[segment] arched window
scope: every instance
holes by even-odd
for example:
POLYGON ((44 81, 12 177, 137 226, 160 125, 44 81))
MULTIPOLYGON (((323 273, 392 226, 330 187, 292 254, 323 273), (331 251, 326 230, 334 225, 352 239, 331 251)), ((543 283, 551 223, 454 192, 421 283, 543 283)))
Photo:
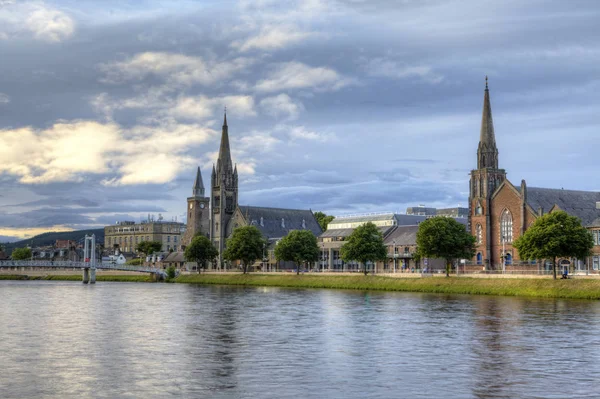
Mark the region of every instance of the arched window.
POLYGON ((482 244, 482 228, 481 224, 477 224, 476 227, 476 234, 477 244, 482 244))
POLYGON ((476 258, 477 264, 480 265, 482 264, 482 255, 481 253, 477 253, 476 258))
POLYGON ((512 255, 510 253, 506 253, 505 258, 505 264, 507 265, 511 265, 512 263, 512 255))
POLYGON ((501 242, 512 243, 513 237, 513 229, 512 216, 509 210, 505 209, 502 213, 501 218, 501 242))
POLYGON ((475 213, 477 214, 475 215, 483 215, 483 209, 480 203, 478 203, 476 207, 475 213))

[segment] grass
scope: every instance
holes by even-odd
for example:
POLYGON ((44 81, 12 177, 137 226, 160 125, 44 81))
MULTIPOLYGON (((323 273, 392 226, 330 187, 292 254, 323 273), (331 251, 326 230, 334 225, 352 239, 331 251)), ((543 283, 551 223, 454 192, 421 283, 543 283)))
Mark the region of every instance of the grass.
POLYGON ((396 291, 420 292, 454 294, 464 294, 518 296, 552 298, 587 299, 600 299, 600 280, 582 279, 559 280, 545 279, 516 279, 451 277, 447 278, 397 278, 370 276, 338 276, 290 275, 250 275, 234 274, 232 275, 180 275, 175 281, 179 283, 211 284, 253 286, 269 286, 303 288, 321 288, 396 291))

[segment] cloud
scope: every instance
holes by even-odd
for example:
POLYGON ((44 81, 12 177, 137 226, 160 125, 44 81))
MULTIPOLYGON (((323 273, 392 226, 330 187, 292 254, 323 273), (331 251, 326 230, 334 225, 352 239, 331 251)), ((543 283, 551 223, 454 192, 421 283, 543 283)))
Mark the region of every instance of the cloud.
POLYGON ((48 6, 43 3, 33 2, 21 2, 5 1, 0 4, 0 39, 7 40, 27 34, 32 34, 34 39, 52 43, 57 43, 65 40, 71 37, 75 30, 75 23, 73 19, 64 12, 48 6))
POLYGON ((0 172, 19 177, 20 182, 26 184, 42 184, 56 182, 82 182, 86 175, 110 175, 104 181, 105 185, 156 184, 168 182, 175 178, 180 170, 193 164, 193 160, 186 153, 190 146, 204 142, 214 135, 214 131, 194 125, 164 125, 149 127, 136 126, 130 129, 126 129, 114 123, 101 123, 93 121, 72 121, 70 122, 59 122, 46 129, 36 129, 29 127, 16 129, 0 130, 0 158, 4 159, 0 166, 0 172))
POLYGON ((6 104, 10 102, 10 98, 7 94, 1 93, 0 94, 0 104, 6 104))
POLYGON ((174 104, 166 110, 167 114, 176 118, 190 119, 195 120, 201 120, 212 117, 216 111, 222 110, 225 105, 239 117, 255 116, 256 114, 253 96, 226 96, 211 98, 202 95, 200 96, 184 96, 178 97, 174 104))
POLYGON ((273 50, 280 49, 299 42, 307 38, 315 35, 315 33, 300 31, 294 25, 288 26, 283 25, 281 26, 263 26, 260 31, 260 32, 253 36, 232 42, 231 47, 235 48, 242 52, 246 52, 254 49, 263 50, 273 50))
POLYGON ((295 101, 288 95, 283 93, 276 96, 268 97, 265 98, 260 101, 260 106, 265 114, 275 117, 286 117, 291 120, 298 118, 300 112, 304 111, 304 105, 299 101, 295 101))
POLYGON ((366 64, 365 68, 369 76, 397 79, 419 78, 430 83, 438 83, 443 80, 443 76, 433 72, 432 67, 423 65, 419 66, 412 66, 401 64, 386 58, 376 58, 371 60, 366 64))
POLYGON ((123 61, 101 64, 98 69, 106 75, 100 81, 114 84, 132 81, 140 81, 149 77, 154 77, 176 86, 189 86, 194 84, 209 85, 220 82, 231 76, 233 73, 247 68, 253 61, 247 58, 238 58, 228 61, 217 62, 213 60, 207 60, 201 57, 165 52, 142 52, 123 61))
POLYGON ((339 89, 353 83, 351 79, 345 77, 339 74, 333 69, 325 67, 311 67, 302 63, 293 61, 276 64, 272 67, 272 71, 269 77, 258 82, 255 87, 256 90, 262 92, 271 92, 294 89, 312 88, 316 87, 318 91, 330 91, 339 89))

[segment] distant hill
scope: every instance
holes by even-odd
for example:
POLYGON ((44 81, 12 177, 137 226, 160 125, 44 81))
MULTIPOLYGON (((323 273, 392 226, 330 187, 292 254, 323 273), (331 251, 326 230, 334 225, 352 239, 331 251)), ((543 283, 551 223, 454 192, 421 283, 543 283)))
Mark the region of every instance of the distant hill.
POLYGON ((9 255, 11 254, 13 249, 28 246, 33 243, 33 247, 54 245, 57 240, 64 240, 83 241, 86 234, 88 235, 95 234, 96 243, 104 244, 104 229, 91 229, 89 230, 81 230, 66 232, 49 232, 40 234, 36 236, 19 241, 5 244, 2 245, 5 247, 5 252, 9 255))

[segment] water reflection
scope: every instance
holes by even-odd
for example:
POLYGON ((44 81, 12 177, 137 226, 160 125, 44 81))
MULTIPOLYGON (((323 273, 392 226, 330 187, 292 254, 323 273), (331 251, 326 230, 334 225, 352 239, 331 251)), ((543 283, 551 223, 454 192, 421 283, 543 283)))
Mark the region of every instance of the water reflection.
POLYGON ((0 282, 0 366, 0 398, 156 397, 259 398, 429 398, 600 397, 595 381, 600 371, 599 304, 595 302, 398 293, 384 293, 266 288, 205 287, 163 284, 98 284, 94 287, 75 283, 33 282, 0 282))

